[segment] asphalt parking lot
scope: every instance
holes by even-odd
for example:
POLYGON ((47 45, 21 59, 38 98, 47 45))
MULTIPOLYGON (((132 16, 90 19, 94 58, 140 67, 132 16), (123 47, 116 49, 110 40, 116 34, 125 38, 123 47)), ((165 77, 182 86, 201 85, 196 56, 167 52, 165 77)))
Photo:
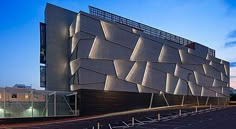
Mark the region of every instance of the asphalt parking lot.
POLYGON ((167 120, 163 120, 163 121, 146 124, 134 126, 135 127, 131 127, 131 129, 235 129, 236 127, 236 107, 230 107, 232 108, 221 109, 207 112, 203 112, 199 114, 194 114, 187 116, 183 117, 179 117, 175 119, 167 120))
POLYGON ((35 129, 39 128, 50 129, 66 129, 64 128, 73 129, 98 129, 98 125, 100 129, 121 129, 125 128, 136 129, 236 129, 236 108, 234 107, 222 108, 224 107, 213 107, 211 108, 207 107, 196 110, 195 108, 181 109, 181 114, 179 109, 174 109, 170 110, 145 112, 125 115, 117 116, 87 120, 77 121, 79 120, 73 120, 65 122, 61 121, 61 122, 37 125, 20 126, 14 128, 21 129, 35 129), (158 119, 158 112, 161 115, 158 119))

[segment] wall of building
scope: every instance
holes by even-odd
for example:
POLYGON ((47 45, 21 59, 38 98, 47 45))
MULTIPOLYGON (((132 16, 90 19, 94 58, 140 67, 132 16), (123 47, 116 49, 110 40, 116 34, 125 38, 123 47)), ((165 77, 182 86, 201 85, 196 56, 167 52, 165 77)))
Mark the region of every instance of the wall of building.
POLYGON ((94 16, 81 12, 73 22, 70 27, 71 45, 71 52, 70 63, 71 77, 70 81, 72 91, 83 89, 90 89, 110 91, 138 92, 141 93, 157 93, 161 92, 170 94, 179 95, 207 96, 214 97, 224 97, 228 95, 229 83, 229 63, 215 57, 208 55, 208 48, 202 45, 196 43, 194 49, 188 48, 182 45, 178 44, 142 33, 134 28, 100 19, 94 16))
POLYGON ((46 90, 67 91, 69 91, 69 66, 68 59, 69 55, 68 53, 70 49, 69 48, 69 27, 72 22, 75 18, 77 14, 73 12, 50 4, 47 4, 45 11, 46 34, 46 87, 47 85, 46 90))
POLYGON ((78 105, 81 115, 88 115, 111 112, 142 108, 148 108, 150 105, 151 96, 154 95, 152 107, 160 106, 187 104, 201 105, 212 104, 223 104, 228 102, 229 88, 229 63, 213 56, 215 54, 209 54, 209 48, 197 43, 191 46, 185 46, 166 39, 149 35, 138 29, 126 25, 113 22, 82 12, 78 14, 49 4, 46 8, 45 14, 46 30, 46 74, 47 80, 46 89, 49 90, 78 91, 79 95, 78 100, 78 105), (182 101, 184 97, 186 101, 182 101))

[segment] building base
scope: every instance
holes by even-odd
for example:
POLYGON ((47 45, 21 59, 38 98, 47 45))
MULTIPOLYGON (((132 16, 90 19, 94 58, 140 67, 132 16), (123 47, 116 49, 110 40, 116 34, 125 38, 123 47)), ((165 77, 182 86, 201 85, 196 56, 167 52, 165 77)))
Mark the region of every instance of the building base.
POLYGON ((179 105, 187 105, 185 104, 192 105, 223 105, 227 103, 228 102, 227 98, 212 97, 192 96, 175 95, 169 94, 162 94, 142 93, 128 92, 112 91, 90 90, 85 89, 77 90, 78 94, 78 105, 80 117, 81 116, 95 115, 102 114, 116 112, 138 109, 154 107, 168 106, 179 105))

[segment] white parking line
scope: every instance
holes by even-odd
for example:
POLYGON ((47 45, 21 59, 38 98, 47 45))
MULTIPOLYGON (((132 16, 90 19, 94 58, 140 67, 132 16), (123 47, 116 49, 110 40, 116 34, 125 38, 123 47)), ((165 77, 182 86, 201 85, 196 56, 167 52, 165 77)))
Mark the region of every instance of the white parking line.
POLYGON ((156 120, 148 117, 144 117, 152 121, 156 120))
POLYGON ((121 122, 124 123, 128 128, 129 126, 129 125, 123 121, 121 122))
POLYGON ((134 120, 138 122, 140 122, 138 123, 144 124, 144 123, 136 119, 134 120))
POLYGON ((110 129, 112 129, 112 128, 110 124, 110 122, 108 125, 110 129))

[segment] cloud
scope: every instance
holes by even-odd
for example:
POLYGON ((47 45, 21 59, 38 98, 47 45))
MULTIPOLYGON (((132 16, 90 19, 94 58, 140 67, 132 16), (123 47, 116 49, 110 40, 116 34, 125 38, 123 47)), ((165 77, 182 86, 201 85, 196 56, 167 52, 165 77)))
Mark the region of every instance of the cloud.
POLYGON ((236 38, 236 30, 234 30, 230 32, 229 33, 227 36, 229 38, 236 38))
MULTIPOLYGON (((230 67, 236 67, 236 62, 230 62, 230 67)), ((235 77, 236 77, 236 76, 235 75, 235 77)))
MULTIPOLYGON (((236 40, 230 40, 232 41, 225 42, 224 46, 225 48, 230 47, 236 46, 236 40)), ((234 31, 229 32, 227 36, 226 37, 227 39, 231 39, 234 38, 232 39, 236 38, 236 30, 232 30, 234 31)))
POLYGON ((236 41, 229 41, 231 42, 226 42, 224 45, 225 48, 230 47, 236 46, 236 41))
MULTIPOLYGON (((230 62, 230 67, 236 67, 236 62, 230 62)), ((236 77, 236 76, 235 75, 235 77, 236 77)))

